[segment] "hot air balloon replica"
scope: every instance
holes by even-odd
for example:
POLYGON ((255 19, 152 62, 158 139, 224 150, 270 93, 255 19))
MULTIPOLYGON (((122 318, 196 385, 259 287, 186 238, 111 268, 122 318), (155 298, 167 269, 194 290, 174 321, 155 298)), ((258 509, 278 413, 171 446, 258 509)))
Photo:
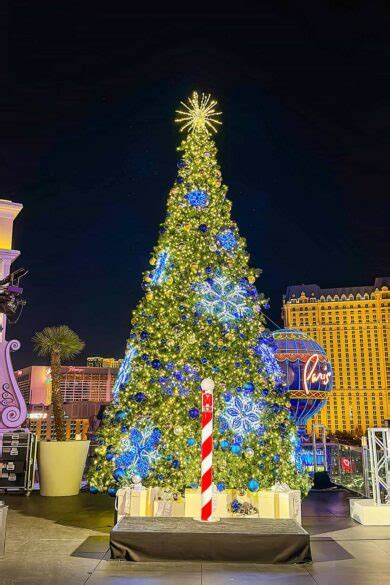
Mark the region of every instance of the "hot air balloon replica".
POLYGON ((275 349, 275 357, 283 374, 283 381, 290 398, 291 407, 291 414, 300 429, 302 434, 308 420, 321 410, 327 401, 329 393, 333 386, 333 374, 331 365, 323 347, 301 330, 292 328, 286 328, 274 331, 272 335, 275 349))

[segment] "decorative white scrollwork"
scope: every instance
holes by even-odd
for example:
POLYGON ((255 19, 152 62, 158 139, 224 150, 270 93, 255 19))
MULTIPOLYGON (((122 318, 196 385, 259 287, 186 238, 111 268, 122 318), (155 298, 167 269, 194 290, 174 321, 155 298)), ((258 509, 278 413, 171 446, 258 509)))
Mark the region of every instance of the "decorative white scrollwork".
POLYGON ((21 344, 15 339, 8 342, 6 341, 0 342, 0 426, 0 431, 5 430, 14 429, 20 427, 26 418, 26 405, 17 383, 14 373, 10 353, 19 349, 21 344))

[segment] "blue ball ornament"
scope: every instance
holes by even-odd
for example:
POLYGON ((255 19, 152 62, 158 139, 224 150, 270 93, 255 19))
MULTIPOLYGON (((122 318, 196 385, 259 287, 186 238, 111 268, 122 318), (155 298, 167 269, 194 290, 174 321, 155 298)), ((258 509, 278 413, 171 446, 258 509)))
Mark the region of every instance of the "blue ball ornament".
POLYGON ((154 369, 160 369, 161 365, 161 364, 160 360, 156 359, 154 360, 152 360, 151 364, 154 369))
POLYGON ((229 445, 229 441, 225 440, 223 440, 220 442, 220 446, 222 450, 226 450, 228 449, 230 444, 229 445))
POLYGON ((225 490, 225 486, 226 487, 224 482, 218 482, 216 486, 218 491, 221 492, 223 492, 225 490))
POLYGON ((96 486, 90 485, 89 489, 90 493, 95 494, 96 494, 100 491, 99 490, 96 486))
POLYGON ((140 335, 141 340, 143 341, 148 339, 149 335, 147 331, 142 331, 140 335))
POLYGON ((262 396, 267 397, 269 394, 269 390, 267 389, 263 389, 261 392, 262 396))
POLYGON ((274 454, 272 458, 275 463, 278 463, 280 460, 280 455, 278 454, 274 454))
POLYGON ((207 225, 206 224, 202 224, 198 226, 198 230, 203 233, 206 233, 208 229, 207 225))
POLYGON ((174 469, 178 469, 180 466, 180 461, 178 460, 173 460, 172 462, 172 466, 174 469))
POLYGON ((184 168, 186 165, 186 161, 184 159, 180 159, 177 164, 177 167, 180 168, 184 168))
POLYGON ((114 453, 113 453, 109 451, 108 451, 105 456, 106 460, 108 461, 112 461, 114 458, 114 453))
POLYGON ((158 474, 157 477, 158 480, 161 481, 164 479, 164 475, 162 474, 158 474))
POLYGON ((259 485, 258 481, 254 479, 250 479, 247 484, 248 489, 252 492, 254 492, 258 491, 260 486, 259 485))
POLYGON ((133 397, 136 402, 141 403, 145 401, 146 399, 146 398, 145 394, 141 392, 137 392, 133 397))
POLYGON ((116 422, 122 422, 126 417, 126 413, 123 411, 117 411, 114 417, 116 422))
POLYGON ((116 481, 120 481, 125 475, 125 470, 122 468, 118 468, 114 470, 112 474, 114 478, 116 481))
POLYGON ((111 497, 115 497, 117 492, 117 488, 115 487, 111 487, 108 489, 108 493, 111 497))
POLYGON ((188 444, 186 445, 190 447, 194 445, 195 445, 196 441, 193 437, 188 437, 186 443, 188 444))
POLYGON ((245 391, 250 393, 254 392, 255 388, 254 384, 252 382, 248 382, 244 384, 244 389, 245 391))
POLYGON ((272 409, 275 414, 279 413, 280 409, 280 406, 277 404, 273 404, 272 407, 272 409))
POLYGON ((198 408, 194 407, 190 409, 189 408, 188 414, 190 418, 195 419, 199 417, 200 412, 198 408))
POLYGON ((241 447, 237 444, 233 444, 230 449, 231 453, 235 455, 239 455, 241 452, 241 447))

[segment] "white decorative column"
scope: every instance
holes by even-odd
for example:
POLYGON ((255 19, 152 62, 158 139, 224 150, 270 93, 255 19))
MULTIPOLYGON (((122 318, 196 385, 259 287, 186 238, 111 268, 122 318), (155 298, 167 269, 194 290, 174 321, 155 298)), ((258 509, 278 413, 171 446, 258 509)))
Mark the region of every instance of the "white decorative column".
MULTIPOLYGON (((7 319, 5 314, 0 313, 0 433, 10 431, 21 426, 26 418, 26 406, 16 381, 14 374, 10 352, 20 349, 20 342, 17 340, 6 341, 6 323, 7 319)), ((16 217, 24 206, 19 203, 15 203, 11 201, 0 199, 0 281, 10 274, 13 261, 20 255, 19 251, 12 249, 13 223, 16 217)))

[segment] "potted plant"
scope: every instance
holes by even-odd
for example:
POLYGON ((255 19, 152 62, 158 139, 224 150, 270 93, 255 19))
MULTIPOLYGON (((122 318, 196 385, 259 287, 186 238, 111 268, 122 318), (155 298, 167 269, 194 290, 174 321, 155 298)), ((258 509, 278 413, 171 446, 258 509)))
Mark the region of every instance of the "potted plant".
POLYGON ((47 327, 34 335, 33 340, 34 348, 38 355, 50 357, 52 387, 52 403, 54 419, 55 440, 48 441, 40 440, 38 448, 38 465, 41 496, 68 496, 78 494, 89 446, 90 441, 66 440, 66 431, 63 402, 60 385, 61 379, 61 360, 68 360, 79 354, 84 347, 84 343, 75 332, 65 325, 55 327, 47 327))

